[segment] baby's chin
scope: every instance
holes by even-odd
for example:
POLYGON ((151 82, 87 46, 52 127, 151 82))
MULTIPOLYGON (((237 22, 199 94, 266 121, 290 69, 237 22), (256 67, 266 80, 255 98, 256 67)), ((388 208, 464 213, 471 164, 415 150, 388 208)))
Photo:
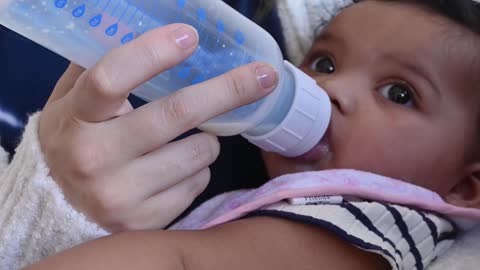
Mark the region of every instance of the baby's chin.
POLYGON ((279 155, 275 153, 266 152, 262 152, 263 158, 267 172, 270 178, 275 178, 283 175, 302 172, 313 171, 318 171, 322 170, 333 169, 330 163, 330 159, 326 157, 325 159, 313 161, 306 161, 303 157, 297 158, 287 158, 279 155))
POLYGON ((335 168, 332 165, 334 156, 330 142, 329 136, 324 136, 320 142, 312 149, 303 155, 298 157, 291 158, 287 158, 274 153, 262 152, 266 168, 269 175, 272 178, 287 174, 310 171, 316 171, 335 168))

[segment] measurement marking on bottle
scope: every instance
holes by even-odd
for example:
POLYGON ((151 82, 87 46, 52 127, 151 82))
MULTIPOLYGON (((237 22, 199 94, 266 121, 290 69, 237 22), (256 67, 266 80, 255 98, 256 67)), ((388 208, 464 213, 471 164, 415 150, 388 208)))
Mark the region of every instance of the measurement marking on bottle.
POLYGON ((85 13, 86 6, 84 5, 86 4, 83 4, 77 7, 78 8, 73 9, 72 14, 74 17, 78 18, 82 17, 85 13))
POLYGON ((149 15, 145 16, 145 13, 143 17, 142 15, 141 27, 142 25, 142 30, 138 32, 140 32, 140 34, 143 34, 148 31, 151 24, 152 24, 152 19, 148 16, 149 15))
POLYGON ((152 29, 153 29, 156 24, 156 23, 154 19, 150 17, 146 17, 146 18, 145 22, 146 21, 149 23, 145 23, 145 27, 143 31, 142 30, 142 34, 152 29))
POLYGON ((237 44, 241 45, 245 42, 245 38, 243 33, 241 31, 237 30, 234 35, 235 39, 237 43, 237 44))
POLYGON ((225 32, 225 25, 223 21, 219 20, 218 22, 217 20, 216 27, 217 31, 218 35, 217 35, 215 44, 214 49, 215 52, 217 50, 219 45, 221 41, 221 34, 225 32))
POLYGON ((197 84, 205 81, 206 80, 206 76, 202 74, 198 74, 192 81, 191 84, 194 85, 192 84, 197 84))
POLYGON ((89 20, 89 24, 90 26, 96 28, 94 27, 98 27, 101 24, 102 20, 102 14, 99 14, 93 17, 89 20))
POLYGON ((186 4, 186 0, 177 0, 177 6, 181 8, 184 8, 186 4))
POLYGON ((122 37, 121 42, 123 44, 125 44, 133 40, 134 38, 134 34, 135 33, 131 32, 127 34, 122 37))
POLYGON ((55 7, 60 8, 64 8, 66 6, 67 2, 67 0, 56 0, 54 4, 55 4, 55 7))
POLYGON ((190 75, 191 68, 189 67, 184 67, 182 68, 178 71, 177 76, 182 79, 187 79, 190 75))
POLYGON ((138 27, 142 27, 143 25, 143 20, 142 22, 144 15, 142 12, 140 19, 138 21, 137 25, 138 27))
MULTIPOLYGON (((131 21, 133 18, 133 17, 137 11, 137 8, 127 3, 127 5, 123 10, 123 11, 119 17, 118 18, 117 23, 120 23, 123 19, 124 17, 127 13, 130 8, 130 7, 134 7, 135 9, 127 24, 128 25, 131 21)), ((122 44, 125 44, 133 40, 134 38, 135 37, 133 32, 130 32, 126 34, 120 39, 120 43, 122 44)))
POLYGON ((114 23, 105 30, 105 34, 109 36, 113 36, 117 33, 118 29, 118 23, 114 23))
POLYGON ((138 11, 138 10, 136 7, 135 10, 130 18, 127 23, 127 26, 129 26, 135 16, 138 11))
POLYGON ((114 8, 111 13, 112 15, 113 17, 115 13, 119 6, 120 6, 121 2, 122 1, 118 1, 116 6, 114 8))
POLYGON ((197 15, 200 22, 204 22, 206 20, 207 16, 206 10, 202 8, 199 8, 197 11, 197 15))
POLYGON ((111 2, 111 0, 108 0, 102 11, 102 13, 106 11, 106 10, 110 4, 111 2))
POLYGON ((217 28, 217 32, 219 33, 223 33, 225 30, 225 25, 223 21, 217 21, 216 28, 217 28))
POLYGON ((182 11, 179 11, 185 8, 187 0, 177 0, 177 6, 178 8, 174 15, 175 19, 172 21, 176 23, 180 23, 183 22, 179 19, 182 17, 182 11))
POLYGON ((255 48, 255 52, 254 59, 259 59, 259 45, 260 44, 256 43, 255 48))
POLYGON ((131 6, 130 4, 127 4, 127 6, 123 11, 121 15, 119 17, 118 21, 124 20, 123 19, 123 18, 131 6))

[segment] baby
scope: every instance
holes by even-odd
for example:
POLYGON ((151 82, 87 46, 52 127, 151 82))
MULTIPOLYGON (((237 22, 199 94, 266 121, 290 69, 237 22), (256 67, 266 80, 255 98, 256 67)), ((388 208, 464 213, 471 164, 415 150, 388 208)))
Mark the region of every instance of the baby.
MULTIPOLYGON (((300 67, 315 79, 329 93, 333 106, 333 114, 330 128, 323 143, 302 157, 291 159, 268 153, 263 154, 267 170, 272 178, 292 173, 336 169, 355 169, 401 180, 437 193, 449 204, 465 208, 480 208, 480 91, 479 87, 480 79, 480 7, 471 1, 393 1, 365 0, 344 10, 321 32, 300 67)), ((309 226, 311 220, 303 218, 302 223, 262 216, 239 220, 201 231, 164 231, 120 235, 84 245, 39 264, 31 269, 79 269, 110 265, 118 269, 258 269, 424 269, 433 258, 414 258, 418 261, 411 265, 400 265, 387 259, 386 251, 364 251, 353 246, 364 247, 351 239, 337 237, 338 232, 328 226, 309 226)), ((207 201, 206 208, 213 208, 214 203, 207 201)))
MULTIPOLYGON (((343 168, 351 168, 368 171, 406 181, 433 190, 453 204, 469 207, 480 207, 480 142, 479 138, 480 120, 480 55, 478 50, 480 43, 479 8, 467 11, 469 16, 477 16, 469 28, 446 17, 457 11, 445 9, 438 13, 436 6, 441 1, 366 1, 345 10, 320 33, 301 66, 303 70, 311 75, 328 92, 333 104, 333 114, 328 137, 330 152, 326 154, 315 150, 298 159, 287 159, 267 152, 263 155, 271 177, 296 172, 343 168)), ((465 5, 469 1, 456 1, 458 6, 465 5)))

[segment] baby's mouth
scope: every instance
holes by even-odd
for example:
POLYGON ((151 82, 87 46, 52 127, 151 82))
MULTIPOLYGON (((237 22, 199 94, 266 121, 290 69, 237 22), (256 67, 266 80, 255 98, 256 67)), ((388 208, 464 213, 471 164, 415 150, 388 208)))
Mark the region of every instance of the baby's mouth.
POLYGON ((324 159, 330 156, 331 156, 330 137, 330 130, 328 129, 323 137, 317 145, 311 150, 305 154, 296 158, 297 160, 307 162, 316 162, 324 159))

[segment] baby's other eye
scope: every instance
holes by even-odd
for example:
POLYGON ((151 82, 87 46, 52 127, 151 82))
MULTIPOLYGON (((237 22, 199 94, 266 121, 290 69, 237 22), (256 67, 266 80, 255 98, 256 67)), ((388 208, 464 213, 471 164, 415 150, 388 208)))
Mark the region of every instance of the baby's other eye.
POLYGON ((319 73, 323 73, 330 74, 335 72, 335 66, 333 62, 330 58, 326 56, 322 56, 315 59, 311 65, 311 70, 312 70, 319 73))
POLYGON ((414 94, 410 87, 404 84, 400 83, 393 83, 385 86, 380 89, 380 94, 384 97, 393 102, 407 107, 413 107, 414 103, 414 94))

